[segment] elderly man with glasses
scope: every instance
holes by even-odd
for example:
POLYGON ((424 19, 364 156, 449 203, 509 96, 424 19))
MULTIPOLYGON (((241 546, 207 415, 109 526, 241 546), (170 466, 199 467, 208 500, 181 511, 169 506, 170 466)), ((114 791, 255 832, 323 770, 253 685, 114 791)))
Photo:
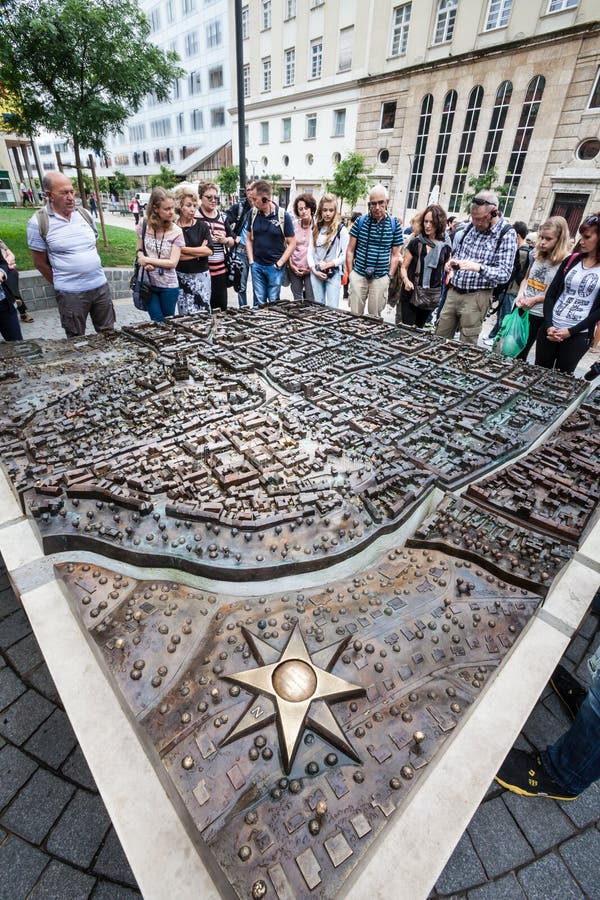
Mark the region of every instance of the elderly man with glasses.
POLYGON ((346 255, 346 264, 349 274, 349 296, 351 313, 363 316, 366 304, 368 315, 380 318, 388 298, 390 280, 394 276, 400 260, 400 248, 403 242, 402 228, 399 221, 387 214, 388 199, 386 189, 381 185, 376 185, 369 194, 369 212, 356 220, 351 228, 348 248, 346 255))
POLYGON ((268 182, 259 179, 253 186, 248 195, 254 205, 246 235, 246 249, 252 275, 254 306, 262 307, 268 302, 278 302, 286 264, 296 245, 295 232, 291 216, 271 200, 271 188, 268 182))
POLYGON ((506 283, 511 278, 517 245, 517 236, 512 226, 506 222, 498 208, 498 197, 491 191, 486 190, 478 193, 473 199, 470 212, 471 222, 456 234, 452 257, 445 266, 450 278, 446 299, 440 315, 436 333, 443 338, 452 339, 456 331, 460 330, 460 341, 476 346, 482 325, 488 311, 493 289, 498 285, 506 283))

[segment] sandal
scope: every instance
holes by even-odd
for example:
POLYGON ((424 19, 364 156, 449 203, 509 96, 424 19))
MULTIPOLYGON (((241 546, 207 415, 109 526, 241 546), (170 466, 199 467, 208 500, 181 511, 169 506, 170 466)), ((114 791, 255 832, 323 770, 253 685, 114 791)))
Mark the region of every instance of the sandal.
POLYGON ((35 320, 29 314, 25 313, 20 316, 21 320, 22 321, 26 323, 31 323, 35 320))

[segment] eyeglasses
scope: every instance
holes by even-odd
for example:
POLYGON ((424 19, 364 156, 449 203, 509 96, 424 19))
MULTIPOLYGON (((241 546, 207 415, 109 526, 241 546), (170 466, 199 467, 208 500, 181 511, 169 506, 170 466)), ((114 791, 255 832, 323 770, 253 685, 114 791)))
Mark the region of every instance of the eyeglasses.
POLYGON ((385 206, 385 205, 387 201, 385 200, 379 200, 375 201, 369 201, 369 205, 372 206, 385 206))
POLYGON ((216 201, 218 200, 218 196, 214 195, 208 195, 204 194, 203 197, 207 200, 212 201, 216 201))

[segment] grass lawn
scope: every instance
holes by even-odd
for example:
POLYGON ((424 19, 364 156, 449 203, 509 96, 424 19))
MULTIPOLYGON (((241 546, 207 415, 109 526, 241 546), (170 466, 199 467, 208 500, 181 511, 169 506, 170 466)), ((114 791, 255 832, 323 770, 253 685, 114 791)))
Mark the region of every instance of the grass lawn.
MULTIPOLYGON (((0 207, 0 236, 16 256, 18 270, 29 270, 33 268, 31 254, 27 246, 26 233, 26 225, 32 214, 32 209, 0 207)), ((104 267, 132 267, 137 240, 135 232, 131 230, 106 225, 106 230, 109 246, 105 249, 103 245, 100 226, 98 224, 99 237, 98 250, 104 267)))

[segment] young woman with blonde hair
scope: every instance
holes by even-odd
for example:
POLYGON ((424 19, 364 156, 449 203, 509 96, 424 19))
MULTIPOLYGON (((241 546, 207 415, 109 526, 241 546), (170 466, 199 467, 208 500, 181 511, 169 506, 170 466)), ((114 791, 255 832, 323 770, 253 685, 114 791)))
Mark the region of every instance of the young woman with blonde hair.
POLYGON ((175 191, 176 211, 178 215, 178 225, 182 229, 185 245, 181 250, 181 256, 177 268, 177 275, 179 284, 178 311, 180 315, 189 315, 201 312, 210 312, 211 283, 208 259, 212 253, 210 229, 207 224, 195 216, 199 201, 196 187, 190 184, 184 183, 177 186, 175 191))
POLYGON ((152 192, 146 209, 145 232, 142 239, 143 226, 137 226, 138 239, 137 260, 147 273, 152 292, 148 312, 153 321, 161 322, 164 317, 174 315, 179 291, 176 269, 184 242, 181 229, 174 223, 175 213, 175 205, 172 193, 160 187, 155 187, 152 192))
POLYGON ((311 273, 311 282, 315 301, 338 309, 342 270, 349 241, 348 229, 342 224, 338 210, 338 200, 336 196, 327 192, 321 198, 317 207, 311 240, 307 253, 307 260, 311 273))
POLYGON ((569 252, 570 239, 568 225, 564 217, 554 216, 544 222, 538 230, 533 260, 520 286, 515 302, 517 307, 529 309, 529 337, 526 345, 517 358, 526 360, 530 350, 534 343, 543 320, 543 305, 547 288, 558 270, 559 265, 569 252))

